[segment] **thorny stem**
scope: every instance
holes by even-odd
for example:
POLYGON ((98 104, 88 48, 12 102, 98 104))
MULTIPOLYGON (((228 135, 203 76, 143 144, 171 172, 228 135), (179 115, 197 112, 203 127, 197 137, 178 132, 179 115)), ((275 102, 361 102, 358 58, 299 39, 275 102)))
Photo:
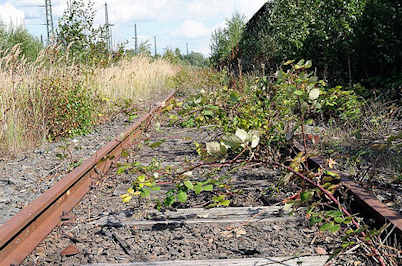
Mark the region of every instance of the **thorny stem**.
POLYGON ((247 150, 247 147, 244 147, 242 151, 233 159, 226 162, 221 162, 223 163, 217 162, 211 162, 205 163, 203 162, 196 165, 190 167, 180 172, 175 174, 175 176, 179 176, 184 174, 185 173, 196 169, 202 167, 207 166, 211 166, 220 167, 227 166, 231 165, 235 163, 250 162, 247 160, 242 160, 238 161, 238 160, 243 153, 247 150))
MULTIPOLYGON (((279 167, 281 167, 291 172, 301 178, 305 181, 318 188, 342 210, 344 214, 351 218, 352 222, 356 227, 359 230, 360 226, 353 217, 340 203, 333 195, 332 193, 331 193, 320 185, 304 175, 296 171, 290 167, 284 165, 280 163, 274 162, 273 163, 273 164, 279 167)), ((375 249, 372 244, 370 248, 380 262, 382 266, 386 266, 386 265, 379 253, 377 249, 375 249)), ((366 236, 365 232, 361 232, 362 237, 365 238, 366 236)))
MULTIPOLYGON (((304 125, 304 112, 302 110, 300 98, 300 96, 298 96, 298 102, 300 110, 300 117, 302 132, 304 148, 304 152, 307 157, 307 146, 305 130, 304 125)), ((308 163, 306 160, 306 167, 308 170, 308 163)))

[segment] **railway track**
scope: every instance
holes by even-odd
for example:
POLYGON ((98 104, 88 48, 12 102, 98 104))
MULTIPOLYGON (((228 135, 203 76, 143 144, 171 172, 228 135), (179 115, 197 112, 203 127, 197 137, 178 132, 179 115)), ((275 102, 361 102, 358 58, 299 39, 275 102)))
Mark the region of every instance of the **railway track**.
MULTIPOLYGON (((215 133, 207 128, 199 129, 176 129, 163 124, 144 134, 157 113, 175 96, 171 94, 162 104, 154 108, 125 132, 112 141, 15 216, 0 227, 0 265, 57 265, 88 265, 122 263, 126 265, 285 265, 324 265, 329 256, 327 252, 338 244, 337 236, 327 237, 307 227, 304 217, 298 214, 292 216, 282 207, 281 200, 293 194, 291 190, 274 191, 274 185, 280 177, 280 172, 260 167, 219 174, 231 175, 233 190, 242 191, 231 198, 233 208, 204 210, 206 202, 210 201, 208 193, 202 197, 194 197, 191 204, 181 205, 182 209, 160 213, 149 209, 149 200, 139 200, 130 205, 122 204, 120 196, 126 192, 133 180, 133 174, 115 167, 108 171, 111 166, 136 162, 144 166, 159 164, 164 167, 175 166, 198 159, 192 146, 193 141, 207 142, 213 139, 215 133), (133 144, 134 149, 128 149, 133 144)), ((396 236, 400 237, 402 219, 399 214, 390 210, 350 181, 345 181, 345 185, 366 207, 370 214, 379 218, 379 222, 392 224, 396 236)), ((161 191, 152 192, 151 198, 157 198, 173 187, 167 182, 161 185, 161 191)), ((352 254, 339 263, 358 262, 360 257, 352 254)), ((321 163, 318 158, 314 160, 317 165, 321 163)))

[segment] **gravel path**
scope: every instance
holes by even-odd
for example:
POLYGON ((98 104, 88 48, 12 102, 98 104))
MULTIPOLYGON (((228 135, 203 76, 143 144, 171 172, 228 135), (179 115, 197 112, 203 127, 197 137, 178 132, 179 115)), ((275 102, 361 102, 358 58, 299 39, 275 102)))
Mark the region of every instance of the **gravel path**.
MULTIPOLYGON (((131 219, 142 220, 149 219, 154 203, 148 199, 133 199, 128 205, 122 202, 120 196, 137 175, 126 171, 118 174, 118 167, 114 167, 104 179, 86 195, 82 202, 72 212, 72 220, 66 221, 51 234, 25 261, 23 265, 74 265, 96 263, 125 263, 135 261, 153 261, 185 259, 250 258, 269 256, 290 256, 295 255, 325 253, 336 245, 338 240, 336 235, 328 236, 307 227, 303 217, 295 215, 295 219, 287 221, 235 224, 176 224, 161 226, 142 227, 116 222, 104 224, 101 220, 123 214, 131 219), (238 233, 228 234, 228 228, 237 228, 238 233)), ((197 162, 198 157, 194 150, 193 140, 202 143, 214 139, 217 133, 207 128, 199 129, 184 129, 161 127, 157 124, 147 137, 146 145, 141 144, 127 151, 125 156, 119 160, 119 164, 136 163, 149 164, 157 158, 161 166, 181 165, 187 162, 197 162), (152 143, 161 142, 159 146, 151 148, 152 143)), ((245 193, 233 195, 231 207, 269 205, 280 202, 290 191, 274 191, 270 189, 278 180, 279 174, 269 169, 240 169, 233 174, 233 190, 244 189, 245 193), (251 185, 257 181, 259 185, 251 185)), ((199 207, 209 203, 212 195, 208 191, 200 196, 190 195, 191 203, 173 205, 176 208, 199 207)), ((194 171, 193 176, 201 174, 203 170, 194 171)), ((348 265, 344 260, 337 265, 348 265)), ((350 262, 358 261, 353 258, 350 262)))
MULTIPOLYGON (((80 136, 73 139, 66 139, 58 142, 45 144, 33 150, 21 153, 15 159, 5 158, 0 158, 0 225, 6 222, 9 218, 13 216, 20 210, 52 186, 75 167, 93 154, 135 121, 130 121, 128 114, 120 113, 109 121, 103 124, 96 126, 92 133, 85 136, 80 136)), ((136 107, 138 117, 150 109, 152 101, 148 101, 136 107)), ((163 100, 168 95, 156 95, 152 102, 155 104, 157 100, 163 100)))

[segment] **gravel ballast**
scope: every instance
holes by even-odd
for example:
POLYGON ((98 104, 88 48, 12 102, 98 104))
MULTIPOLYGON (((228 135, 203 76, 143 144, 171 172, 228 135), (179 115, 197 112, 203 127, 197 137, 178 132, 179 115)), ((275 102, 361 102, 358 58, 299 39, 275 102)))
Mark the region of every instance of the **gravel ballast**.
MULTIPOLYGON (((328 236, 307 225, 303 216, 295 215, 290 220, 279 219, 284 216, 279 212, 277 221, 261 222, 211 223, 172 223, 143 226, 117 221, 110 218, 121 215, 138 221, 151 219, 154 203, 148 199, 134 199, 128 204, 123 203, 120 197, 137 176, 127 171, 118 174, 119 167, 113 167, 109 173, 87 194, 83 200, 72 212, 72 219, 65 221, 25 260, 24 265, 75 265, 97 263, 119 263, 182 260, 253 258, 326 254, 338 243, 336 235, 328 236), (112 222, 104 223, 105 219, 112 222)), ((162 126, 157 121, 144 137, 146 141, 125 152, 125 156, 120 159, 119 164, 138 162, 146 165, 157 159, 162 165, 179 167, 189 161, 195 163, 199 160, 193 142, 204 143, 215 139, 217 134, 212 128, 192 129, 185 129, 162 126), (152 146, 158 141, 160 145, 152 146)), ((252 169, 240 169, 233 173, 233 190, 244 192, 232 194, 230 207, 242 207, 280 205, 285 196, 291 195, 292 187, 280 192, 271 188, 278 182, 280 175, 277 171, 261 167, 252 169)), ((198 196, 190 194, 187 204, 176 204, 173 208, 196 208, 205 207, 212 199, 209 191, 198 196)), ((168 184, 166 190, 162 185, 162 191, 154 193, 152 198, 161 197, 169 188, 168 184)), ((193 170, 193 178, 196 179, 204 170, 193 170)))
MULTIPOLYGON (((44 192, 50 188, 66 174, 85 160, 93 155, 94 153, 121 133, 135 121, 131 121, 130 116, 122 112, 116 115, 106 122, 95 127, 93 131, 89 135, 71 138, 52 143, 47 143, 35 149, 18 154, 15 158, 8 157, 4 158, 0 158, 0 225, 4 223, 44 192)), ((140 105, 142 106, 135 109, 142 110, 137 112, 138 117, 147 112, 153 104, 157 104, 157 99, 163 100, 167 95, 156 95, 152 104, 149 100, 140 105)))

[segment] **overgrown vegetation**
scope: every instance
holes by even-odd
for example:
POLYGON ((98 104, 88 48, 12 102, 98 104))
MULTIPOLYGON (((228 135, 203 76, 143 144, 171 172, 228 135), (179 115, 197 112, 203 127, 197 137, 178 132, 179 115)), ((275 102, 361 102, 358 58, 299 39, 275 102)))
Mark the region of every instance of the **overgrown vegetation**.
POLYGON ((292 206, 296 210, 304 207, 311 225, 319 227, 321 231, 341 234, 340 247, 333 252, 334 256, 349 249, 362 247, 375 262, 385 265, 397 265, 397 254, 390 248, 377 245, 383 230, 372 230, 367 228, 361 220, 355 218, 345 206, 346 202, 337 200, 345 198, 338 174, 332 170, 336 162, 331 156, 326 169, 309 167, 308 158, 316 154, 317 150, 311 150, 313 133, 306 129, 324 125, 329 120, 344 125, 358 123, 364 109, 364 102, 352 91, 345 90, 340 87, 330 88, 324 80, 319 80, 311 70, 312 62, 302 60, 298 62, 288 61, 273 76, 251 77, 238 81, 237 87, 228 87, 230 79, 225 73, 209 73, 211 84, 197 83, 199 90, 185 98, 184 102, 175 101, 165 109, 171 126, 192 127, 212 126, 220 137, 215 141, 207 143, 195 143, 195 148, 201 161, 196 163, 187 163, 174 167, 162 167, 156 160, 149 166, 129 164, 122 165, 118 171, 128 171, 136 177, 128 193, 122 196, 123 201, 128 202, 134 197, 149 197, 151 190, 159 190, 159 183, 167 180, 176 187, 154 202, 157 208, 180 207, 190 199, 206 192, 213 195, 207 207, 230 206, 230 195, 236 192, 230 190, 230 176, 213 175, 222 169, 237 169, 258 164, 283 170, 282 186, 295 185, 299 190, 292 198, 284 199, 288 207, 292 206), (294 152, 294 139, 305 144, 302 152, 294 152), (192 174, 198 168, 211 169, 204 174, 192 174), (384 256, 384 254, 393 254, 393 256, 384 256))
POLYGON ((243 70, 273 72, 284 62, 291 59, 299 60, 308 58, 312 60, 317 70, 317 74, 332 85, 341 84, 351 87, 355 83, 359 82, 369 89, 356 91, 368 95, 382 95, 390 99, 399 99, 402 87, 401 70, 402 54, 400 50, 400 42, 402 31, 398 28, 402 21, 402 6, 398 1, 386 0, 352 0, 342 1, 334 0, 326 1, 302 0, 276 0, 268 1, 247 25, 241 35, 241 40, 237 43, 238 37, 231 37, 232 26, 237 20, 237 16, 232 17, 225 30, 215 33, 212 39, 212 46, 217 58, 212 61, 214 65, 222 67, 221 63, 230 68, 238 69, 239 61, 243 70), (220 44, 221 40, 229 40, 230 45, 220 44))
POLYGON ((243 35, 243 33, 246 23, 246 18, 238 13, 236 13, 230 20, 226 20, 225 27, 222 29, 218 29, 213 32, 211 39, 211 64, 220 67, 228 66, 237 56, 239 51, 239 43, 243 35))
POLYGON ((154 61, 147 57, 136 57, 129 59, 125 59, 118 63, 105 68, 102 64, 97 67, 85 65, 77 62, 59 47, 49 47, 41 52, 37 59, 32 62, 20 59, 21 52, 18 45, 9 51, 1 51, 0 70, 0 100, 1 104, 0 122, 1 128, 0 132, 1 148, 12 153, 38 144, 45 140, 51 140, 62 137, 88 133, 96 122, 104 117, 122 109, 128 104, 138 103, 153 95, 164 93, 169 87, 169 81, 179 69, 163 60, 154 61))
POLYGON ((0 27, 0 50, 3 51, 12 49, 15 45, 19 44, 21 52, 19 56, 23 56, 29 61, 34 61, 38 56, 38 55, 43 48, 43 46, 40 40, 34 37, 27 32, 27 30, 21 27, 11 27, 7 29, 0 27))
POLYGON ((96 12, 93 1, 91 0, 84 1, 80 0, 73 0, 69 9, 65 9, 63 16, 60 18, 57 33, 56 42, 64 47, 66 52, 67 50, 73 59, 86 64, 91 64, 96 65, 101 63, 105 65, 108 63, 109 55, 110 55, 107 44, 108 33, 106 28, 102 26, 95 27, 94 23, 96 12))
POLYGON ((2 152, 15 153, 47 141, 89 132, 96 123, 106 120, 108 116, 155 96, 166 92, 172 84, 169 80, 182 68, 169 62, 168 58, 154 59, 145 52, 149 47, 144 47, 144 53, 134 56, 127 56, 123 48, 116 52, 107 49, 105 28, 94 26, 95 9, 92 1, 75 0, 71 2, 71 8, 65 11, 59 22, 59 26, 52 46, 43 48, 41 43, 24 29, 0 30, 0 148, 2 152))

